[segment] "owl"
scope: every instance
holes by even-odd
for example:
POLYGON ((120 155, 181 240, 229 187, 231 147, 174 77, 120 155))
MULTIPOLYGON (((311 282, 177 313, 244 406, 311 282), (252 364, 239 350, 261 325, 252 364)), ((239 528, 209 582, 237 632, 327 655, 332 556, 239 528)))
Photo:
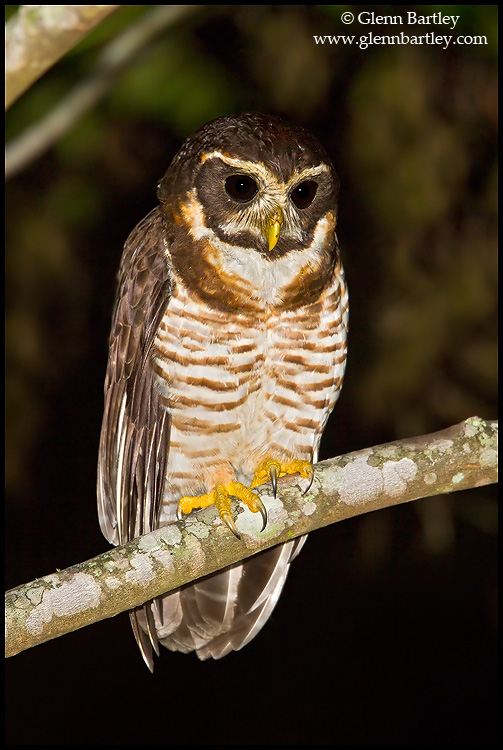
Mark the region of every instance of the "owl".
MULTIPOLYGON (((263 525, 267 524, 266 510, 254 488, 268 481, 276 494, 278 477, 297 473, 309 484, 318 454, 321 435, 340 392, 346 361, 348 296, 336 238, 338 179, 326 151, 309 131, 274 116, 250 113, 214 119, 183 144, 158 186, 159 205, 132 231, 124 246, 109 344, 104 412, 99 451, 97 494, 101 530, 111 544, 121 544, 211 504, 230 531, 240 537, 231 508, 233 497, 261 516, 263 525)), ((196 652, 200 659, 219 658, 246 645, 263 627, 277 603, 291 563, 306 537, 270 549, 245 561, 154 600, 130 613, 134 634, 149 669, 159 643, 174 651, 196 652)))

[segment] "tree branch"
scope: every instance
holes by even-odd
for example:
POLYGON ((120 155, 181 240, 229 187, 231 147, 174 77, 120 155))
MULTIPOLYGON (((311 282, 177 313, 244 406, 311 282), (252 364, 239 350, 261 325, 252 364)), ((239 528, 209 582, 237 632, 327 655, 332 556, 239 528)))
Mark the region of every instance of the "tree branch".
MULTIPOLYGON (((186 16, 198 10, 201 6, 167 6, 155 6, 155 7, 114 39, 104 48, 97 61, 94 72, 80 83, 40 121, 29 127, 7 144, 5 152, 5 176, 8 180, 41 155, 56 142, 88 111, 94 107, 107 93, 112 87, 121 71, 137 58, 138 53, 150 43, 154 38, 186 16)), ((101 6, 41 6, 46 7, 103 7, 101 6)))
POLYGON ((19 7, 19 11, 6 23, 6 72, 5 105, 6 109, 49 68, 108 15, 121 6, 117 5, 25 5, 19 7))
POLYGON ((242 560, 260 551, 335 522, 364 513, 417 499, 495 483, 497 479, 497 424, 472 417, 457 425, 429 435, 402 440, 355 452, 316 464, 314 482, 306 495, 296 485, 297 477, 286 477, 278 482, 279 494, 275 500, 268 485, 257 489, 267 509, 269 518, 266 530, 260 533, 261 517, 241 507, 235 507, 237 525, 243 540, 237 540, 220 520, 214 508, 190 514, 183 522, 166 526, 88 561, 13 589, 6 594, 6 655, 11 656, 25 649, 140 605, 148 600, 242 560))

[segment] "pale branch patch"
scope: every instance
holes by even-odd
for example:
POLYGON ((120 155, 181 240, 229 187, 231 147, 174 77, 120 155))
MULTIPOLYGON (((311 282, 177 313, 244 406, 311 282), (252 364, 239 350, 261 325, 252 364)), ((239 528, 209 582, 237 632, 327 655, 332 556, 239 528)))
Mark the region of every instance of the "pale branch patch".
POLYGON ((305 495, 297 485, 298 477, 285 477, 278 482, 278 497, 274 499, 269 485, 257 489, 268 511, 268 527, 261 533, 262 518, 242 506, 235 506, 236 524, 242 536, 239 542, 221 521, 214 507, 192 513, 181 522, 167 526, 107 552, 91 560, 15 588, 6 593, 6 656, 11 656, 25 649, 140 605, 148 600, 242 560, 260 551, 335 522, 364 513, 417 499, 495 483, 497 479, 497 424, 474 417, 444 430, 419 437, 405 439, 354 452, 316 464, 313 484, 305 495))

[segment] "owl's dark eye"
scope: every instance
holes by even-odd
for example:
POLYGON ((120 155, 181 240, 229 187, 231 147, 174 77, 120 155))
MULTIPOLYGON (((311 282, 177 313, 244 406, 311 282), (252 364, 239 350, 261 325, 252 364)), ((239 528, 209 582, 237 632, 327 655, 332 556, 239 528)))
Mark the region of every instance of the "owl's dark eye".
POLYGON ((256 194, 258 190, 257 184, 250 176, 243 174, 229 176, 225 181, 225 189, 228 195, 234 200, 240 203, 245 203, 250 201, 256 194))
POLYGON ((315 181, 310 180, 306 180, 295 187, 291 193, 291 199, 295 206, 300 209, 304 209, 311 205, 315 197, 317 191, 318 185, 315 181))

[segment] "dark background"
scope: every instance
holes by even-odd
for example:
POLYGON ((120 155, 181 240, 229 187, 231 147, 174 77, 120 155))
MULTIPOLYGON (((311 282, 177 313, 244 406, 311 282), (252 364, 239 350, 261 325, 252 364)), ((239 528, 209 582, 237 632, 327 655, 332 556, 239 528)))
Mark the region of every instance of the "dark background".
MULTIPOLYGON (((104 98, 57 143, 7 183, 6 336, 7 589, 97 555, 109 547, 99 531, 95 502, 95 476, 109 325, 121 248, 131 228, 156 204, 155 186, 184 138, 213 117, 250 109, 280 114, 313 130, 330 152, 341 180, 339 235, 350 292, 350 342, 345 387, 323 438, 321 458, 446 427, 473 415, 496 419, 496 6, 196 6, 178 23, 160 31, 116 78, 104 98), (400 46, 315 45, 313 35, 370 33, 486 35, 488 45, 400 46), (404 15, 408 10, 461 16, 457 26, 343 26, 342 11, 404 15)), ((143 664, 125 614, 19 654, 7 661, 7 745, 93 745, 150 744, 175 745, 413 745, 496 744, 496 489, 491 487, 430 499, 357 518, 313 533, 291 570, 285 590, 267 626, 250 645, 220 661, 200 663, 195 656, 163 651, 152 676, 143 664)), ((154 6, 127 6, 111 16, 26 93, 7 113, 7 136, 10 142, 47 113, 96 67, 99 53, 125 29, 140 24, 154 6)))

